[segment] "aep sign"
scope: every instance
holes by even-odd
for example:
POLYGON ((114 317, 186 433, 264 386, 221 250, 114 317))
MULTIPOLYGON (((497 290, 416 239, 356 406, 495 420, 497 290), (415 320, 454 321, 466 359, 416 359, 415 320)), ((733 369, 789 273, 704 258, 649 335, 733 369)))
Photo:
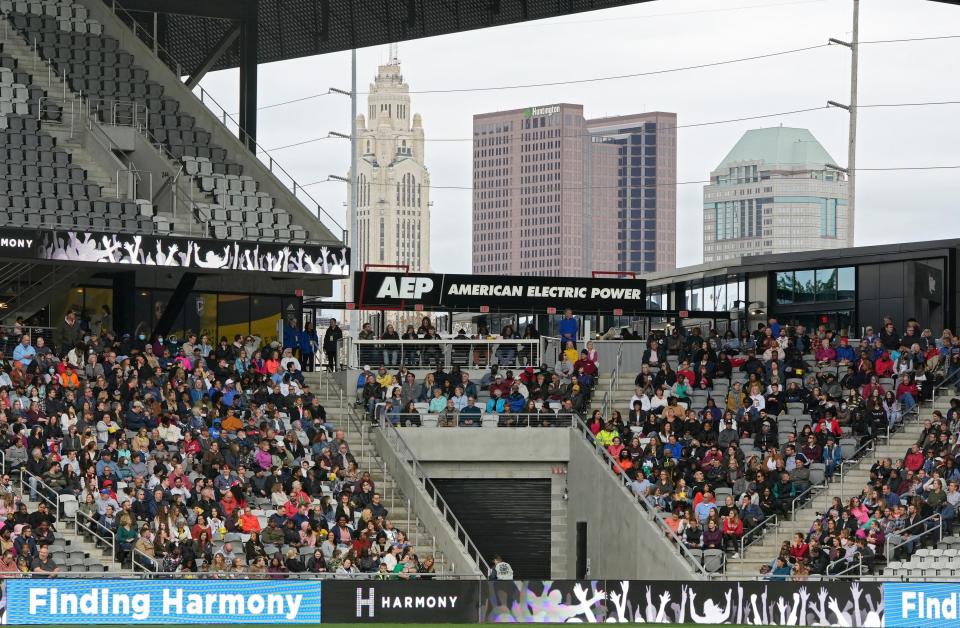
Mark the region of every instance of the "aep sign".
POLYGON ((430 277, 416 276, 401 276, 389 275, 384 277, 380 286, 376 294, 376 299, 403 299, 420 300, 426 294, 430 293, 434 287, 434 282, 430 277))

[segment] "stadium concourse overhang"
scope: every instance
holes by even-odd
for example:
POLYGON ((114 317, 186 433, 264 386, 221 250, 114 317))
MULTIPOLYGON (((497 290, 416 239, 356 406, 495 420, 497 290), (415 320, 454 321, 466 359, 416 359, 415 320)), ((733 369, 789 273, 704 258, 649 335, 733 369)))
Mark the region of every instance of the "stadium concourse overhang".
MULTIPOLYGON (((205 72, 236 67, 240 69, 240 128, 248 135, 251 145, 256 136, 257 118, 257 68, 260 64, 402 41, 574 14, 652 1, 646 0, 109 0, 132 14, 146 33, 154 33, 156 42, 181 64, 191 86, 196 85, 205 72)), ((960 0, 932 0, 959 5, 960 0)))
POLYGON ((257 118, 258 64, 503 25, 651 1, 641 0, 110 0, 131 14, 139 22, 143 33, 155 34, 156 42, 179 64, 189 86, 194 87, 206 72, 237 67, 240 73, 239 125, 251 145, 256 136, 257 118))
POLYGON ((0 228, 0 316, 9 321, 21 316, 41 328, 56 323, 68 308, 92 316, 102 304, 112 308, 115 330, 165 336, 173 330, 194 328, 212 334, 229 328, 238 333, 254 333, 240 328, 252 320, 267 321, 262 328, 272 331, 279 321, 294 318, 299 325, 303 294, 330 296, 333 281, 349 277, 349 251, 346 247, 219 240, 200 238, 58 230, 0 228))

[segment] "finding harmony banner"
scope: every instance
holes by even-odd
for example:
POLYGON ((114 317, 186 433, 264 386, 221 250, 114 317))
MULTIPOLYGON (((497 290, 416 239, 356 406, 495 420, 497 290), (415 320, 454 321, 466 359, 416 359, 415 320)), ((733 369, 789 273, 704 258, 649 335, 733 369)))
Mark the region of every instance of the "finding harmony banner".
POLYGON ((14 579, 6 581, 7 624, 143 624, 258 623, 319 623, 321 619, 321 583, 308 580, 267 581, 247 580, 121 580, 14 579))

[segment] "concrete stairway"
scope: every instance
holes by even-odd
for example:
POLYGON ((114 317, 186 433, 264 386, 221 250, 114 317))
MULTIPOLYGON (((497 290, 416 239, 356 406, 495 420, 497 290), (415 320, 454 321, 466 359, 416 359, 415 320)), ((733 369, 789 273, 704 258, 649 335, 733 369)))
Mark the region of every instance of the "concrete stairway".
POLYGON ((79 97, 67 86, 65 91, 62 80, 58 81, 47 62, 35 55, 33 46, 24 40, 5 17, 0 17, 5 23, 5 37, 2 42, 3 52, 17 60, 18 68, 32 75, 34 84, 46 89, 49 101, 63 107, 63 116, 61 124, 45 120, 41 129, 55 138, 58 146, 71 153, 73 164, 84 169, 90 182, 101 186, 103 197, 112 197, 116 195, 117 174, 115 170, 111 172, 85 149, 81 140, 82 134, 79 126, 80 114, 75 109, 80 101, 79 97), (71 115, 75 126, 71 127, 71 115))
POLYGON ((361 416, 352 416, 356 408, 354 392, 346 393, 341 397, 340 388, 324 373, 304 373, 305 378, 314 394, 319 396, 321 405, 326 409, 328 422, 346 433, 346 439, 361 471, 369 471, 388 511, 388 518, 396 528, 404 531, 420 560, 429 554, 433 554, 436 562, 436 572, 441 573, 466 573, 465 565, 450 565, 441 552, 437 549, 434 537, 419 521, 415 513, 410 510, 407 499, 398 489, 395 483, 384 471, 384 466, 368 434, 370 424, 361 416))
MULTIPOLYGON (((101 547, 95 538, 87 536, 82 531, 77 529, 73 521, 61 516, 59 521, 55 525, 55 546, 63 544, 71 555, 77 552, 83 552, 84 558, 83 564, 78 566, 59 564, 62 572, 89 572, 93 573, 106 572, 114 574, 129 571, 114 560, 109 547, 101 547)), ((40 502, 30 500, 29 490, 24 490, 21 496, 22 501, 26 504, 29 512, 35 512, 40 502)))
POLYGON ((772 562, 778 554, 782 543, 789 540, 797 532, 807 533, 819 513, 828 509, 834 497, 840 497, 845 501, 851 497, 859 495, 869 482, 869 470, 876 461, 885 458, 895 459, 903 456, 918 439, 922 431, 922 420, 929 417, 935 409, 945 413, 949 406, 949 396, 943 395, 934 403, 926 402, 920 407, 919 419, 909 416, 902 430, 892 435, 889 441, 878 445, 850 469, 845 469, 843 479, 836 479, 796 511, 795 517, 791 520, 782 519, 777 526, 766 531, 762 539, 749 546, 745 554, 737 559, 728 559, 726 573, 730 576, 756 576, 761 566, 772 562))

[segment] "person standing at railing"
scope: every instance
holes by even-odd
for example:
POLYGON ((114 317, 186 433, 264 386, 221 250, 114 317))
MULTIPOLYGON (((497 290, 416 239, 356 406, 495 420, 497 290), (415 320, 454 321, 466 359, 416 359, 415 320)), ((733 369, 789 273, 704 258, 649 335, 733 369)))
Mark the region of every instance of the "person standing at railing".
POLYGON ((561 342, 565 347, 567 342, 572 342, 575 348, 578 339, 579 325, 577 319, 574 317, 571 309, 567 308, 564 312, 563 316, 558 325, 558 332, 561 342))
MULTIPOLYGON (((383 364, 387 366, 398 366, 400 363, 400 356, 399 345, 391 342, 385 342, 382 346, 382 354, 383 364)), ((380 339, 384 341, 400 341, 399 335, 392 324, 387 324, 384 332, 380 339)))
POLYGON ((304 328, 299 333, 298 338, 298 342, 301 359, 302 372, 313 372, 315 369, 315 357, 319 343, 319 339, 315 328, 313 322, 309 321, 304 324, 304 328))
POLYGON ((333 372, 337 370, 337 354, 339 346, 343 338, 342 330, 339 326, 336 318, 331 318, 328 327, 324 333, 322 347, 327 360, 327 368, 328 372, 333 372))

